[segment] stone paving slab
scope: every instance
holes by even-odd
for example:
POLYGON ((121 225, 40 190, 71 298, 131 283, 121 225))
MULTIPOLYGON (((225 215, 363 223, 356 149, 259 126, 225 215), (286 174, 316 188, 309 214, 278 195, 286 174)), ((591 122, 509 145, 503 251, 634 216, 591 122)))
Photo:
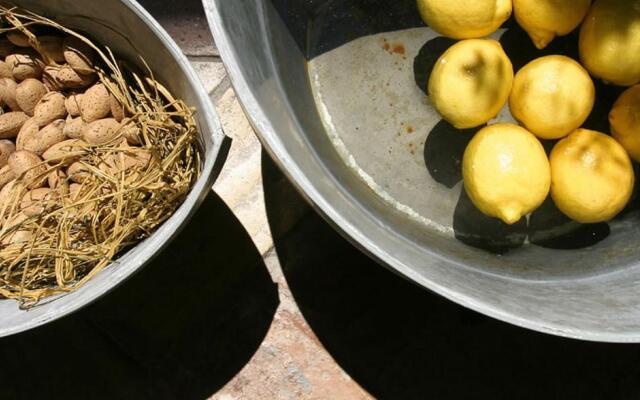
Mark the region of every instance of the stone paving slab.
POLYGON ((216 89, 222 86, 226 89, 231 85, 228 84, 224 85, 223 83, 227 78, 226 71, 223 64, 219 59, 212 61, 198 61, 201 59, 197 57, 190 57, 191 63, 197 73, 202 81, 205 88, 209 94, 213 94, 216 89))
MULTIPOLYGON (((233 140, 226 165, 213 188, 234 212, 252 238, 259 252, 264 256, 265 264, 279 290, 280 305, 275 314, 270 330, 252 359, 221 391, 211 398, 221 400, 252 399, 366 399, 367 395, 335 362, 324 348, 304 319, 292 296, 281 268, 270 226, 274 226, 283 235, 311 211, 298 198, 284 206, 289 217, 270 221, 267 216, 264 194, 264 153, 231 88, 216 104, 225 131, 233 140)), ((271 179, 269 184, 286 185, 290 189, 290 185, 280 174, 276 180, 271 179)))
MULTIPOLYGON (((234 213, 250 236, 258 251, 264 258, 265 264, 279 290, 280 305, 276 311, 269 331, 255 354, 242 370, 212 398, 224 400, 234 399, 365 399, 367 395, 335 362, 327 352, 306 323, 289 290, 280 266, 265 209, 262 169, 264 155, 261 146, 244 114, 232 88, 223 65, 210 41, 209 30, 203 32, 198 7, 187 1, 186 5, 163 7, 164 1, 156 2, 147 1, 143 3, 180 45, 200 77, 217 110, 226 135, 232 139, 231 146, 225 165, 213 189, 234 213)), ((287 232, 310 210, 296 199, 291 208, 275 222, 280 232, 287 232)), ((290 185, 287 181, 280 179, 279 185, 290 185)))
POLYGON ((234 212, 252 238, 259 252, 263 255, 273 247, 273 241, 266 215, 264 205, 261 169, 261 146, 250 125, 244 115, 233 90, 229 89, 217 103, 216 107, 225 133, 232 139, 232 144, 227 161, 214 187, 215 191, 220 195, 234 212))
POLYGON ((218 52, 215 46, 214 41, 210 32, 202 4, 200 0, 139 0, 140 4, 151 14, 152 14, 182 49, 187 56, 210 57, 218 56, 218 52))

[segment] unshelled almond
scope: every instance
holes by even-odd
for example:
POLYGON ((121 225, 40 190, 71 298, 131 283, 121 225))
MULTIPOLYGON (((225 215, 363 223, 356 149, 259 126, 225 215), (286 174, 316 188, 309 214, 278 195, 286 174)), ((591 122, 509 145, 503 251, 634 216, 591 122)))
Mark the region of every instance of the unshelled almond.
POLYGON ((50 172, 47 177, 48 186, 53 190, 55 190, 59 189, 65 180, 66 179, 66 175, 62 169, 57 169, 50 172))
POLYGON ((88 123, 106 118, 110 114, 111 110, 109 97, 111 96, 105 85, 101 83, 97 83, 86 91, 82 97, 82 101, 80 103, 80 109, 83 120, 88 123))
POLYGON ((112 94, 111 93, 109 98, 111 113, 115 120, 116 119, 118 122, 122 122, 123 120, 126 116, 126 110, 123 104, 112 94))
POLYGON ((142 142, 142 134, 140 129, 135 121, 128 118, 125 118, 122 122, 122 134, 130 145, 140 145, 142 142))
POLYGON ((54 145, 63 141, 66 139, 63 131, 65 124, 65 120, 59 119, 49 124, 40 130, 37 135, 29 138, 24 142, 23 148, 40 156, 44 154, 44 152, 54 145))
POLYGON ((87 124, 79 117, 73 118, 68 115, 64 129, 64 134, 69 138, 75 139, 82 138, 83 132, 87 124))
POLYGON ((87 151, 88 143, 80 139, 69 139, 52 146, 44 152, 43 157, 46 160, 50 162, 56 162, 63 161, 71 163, 79 157, 83 156, 87 151))
POLYGON ((117 175, 130 169, 133 168, 145 169, 150 163, 153 158, 151 152, 143 148, 130 146, 124 138, 119 146, 120 150, 111 154, 106 157, 99 167, 101 170, 112 175, 117 175))
POLYGON ((12 153, 8 160, 8 164, 22 182, 30 189, 41 187, 45 184, 47 169, 42 160, 37 154, 26 150, 21 150, 12 153))
POLYGON ((69 66, 80 74, 90 74, 94 72, 94 65, 95 51, 86 43, 77 37, 71 36, 64 39, 63 45, 64 57, 69 66))
MULTIPOLYGON (((31 243, 33 239, 33 231, 26 229, 20 229, 9 232, 2 240, 1 243, 6 248, 23 250, 28 247, 31 243)), ((10 221, 15 227, 15 217, 10 221)), ((23 213, 18 215, 24 215, 23 213)))
POLYGON ((11 67, 6 62, 2 61, 0 61, 0 78, 6 78, 13 79, 13 75, 11 67))
POLYGON ((43 188, 34 189, 29 191, 22 197, 20 207, 23 213, 29 217, 34 217, 42 213, 47 209, 55 207, 57 202, 56 193, 49 188, 43 188))
POLYGON ((29 116, 23 112, 17 112, 8 112, 0 115, 0 139, 4 139, 15 138, 20 130, 24 124, 29 118, 29 116))
POLYGON ((88 143, 94 145, 100 145, 108 143, 115 139, 118 136, 121 125, 114 118, 105 118, 87 124, 83 132, 83 139, 88 143))
POLYGON ((1 140, 0 141, 0 167, 4 167, 8 163, 8 159, 11 154, 16 151, 16 146, 12 141, 4 139, 3 139, 1 140))
POLYGON ((49 91, 59 91, 64 89, 63 85, 59 82, 58 77, 61 67, 53 66, 46 66, 43 70, 42 81, 49 91))
POLYGON ((21 81, 28 78, 41 79, 44 66, 43 61, 31 51, 22 51, 24 52, 12 54, 6 57, 5 61, 11 69, 13 77, 17 81, 21 81))
POLYGON ((145 169, 150 163, 152 159, 152 155, 150 151, 137 147, 131 147, 130 150, 125 153, 126 158, 125 163, 128 168, 137 167, 135 168, 145 169))
POLYGON ((65 101, 65 105, 69 116, 74 117, 80 116, 81 112, 80 105, 82 100, 83 94, 70 94, 65 101))
POLYGON ((40 128, 33 118, 31 118, 25 122, 21 128, 17 136, 16 141, 16 150, 24 150, 25 143, 38 135, 40 128))
POLYGON ((14 31, 11 31, 6 34, 6 38, 14 45, 20 47, 30 47, 31 45, 28 36, 22 32, 17 30, 12 30, 14 31))
POLYGON ((34 120, 41 128, 58 119, 65 119, 67 112, 65 105, 65 98, 63 94, 59 92, 49 92, 43 96, 39 103, 35 106, 34 113, 34 120))
POLYGON ((16 177, 5 184, 0 191, 0 211, 8 209, 10 207, 17 206, 20 199, 25 186, 16 177))
POLYGON ((2 188, 9 182, 13 180, 17 177, 12 168, 7 164, 1 168, 0 169, 0 188, 2 188))
POLYGON ((70 180, 76 183, 82 183, 86 181, 91 175, 90 169, 84 163, 80 162, 75 162, 69 166, 66 173, 70 180))
POLYGON ((0 81, 0 98, 4 104, 5 104, 13 111, 21 111, 19 106, 16 100, 16 95, 17 83, 12 79, 6 78, 2 78, 0 81))
POLYGON ((57 79, 60 84, 65 88, 70 89, 79 89, 87 87, 91 85, 95 82, 97 78, 95 74, 86 75, 80 74, 75 71, 69 66, 63 66, 58 72, 57 79))
POLYGON ((40 80, 29 78, 21 82, 16 88, 16 101, 21 110, 25 112, 28 115, 32 116, 36 105, 48 91, 44 84, 40 80))

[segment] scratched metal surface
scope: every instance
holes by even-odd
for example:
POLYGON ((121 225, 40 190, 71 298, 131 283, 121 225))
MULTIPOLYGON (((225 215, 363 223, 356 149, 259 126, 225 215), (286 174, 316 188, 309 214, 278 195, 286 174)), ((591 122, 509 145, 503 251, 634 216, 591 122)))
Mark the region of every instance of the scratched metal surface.
MULTIPOLYGON (((560 335, 603 341, 640 341, 640 297, 636 296, 640 285, 638 203, 635 198, 625 212, 612 223, 585 226, 569 222, 548 200, 541 209, 512 227, 478 213, 460 187, 459 158, 473 132, 458 132, 439 120, 430 119, 417 135, 424 135, 424 165, 419 164, 420 140, 414 143, 414 155, 405 140, 404 154, 390 159, 388 149, 395 129, 404 119, 421 118, 414 102, 408 115, 396 114, 391 124, 371 124, 368 138, 353 134, 366 118, 375 120, 388 113, 370 107, 396 100, 386 98, 384 90, 367 91, 365 83, 373 82, 364 72, 380 77, 375 66, 388 65, 389 57, 376 34, 402 35, 419 26, 413 1, 350 0, 342 2, 326 1, 246 0, 233 1, 204 1, 220 53, 239 98, 266 148, 296 186, 333 226, 386 266, 421 285, 470 308, 518 325, 560 335), (322 72, 337 79, 314 82, 312 76, 322 72), (334 58, 324 69, 317 63, 323 56, 334 58), (338 137, 346 145, 341 149, 335 144, 338 137), (379 46, 375 57, 371 56, 375 43, 379 46), (349 74, 342 74, 346 66, 353 66, 349 74), (410 180, 403 188, 400 177, 410 180), (364 75, 349 75, 360 70, 364 75)), ((540 55, 558 53, 577 57, 576 33, 556 41, 543 52, 537 51, 523 31, 511 20, 499 38, 516 70, 540 55)), ((414 63, 414 78, 423 88, 428 78, 428 68, 451 43, 444 39, 426 36, 414 63)), ((608 130, 606 115, 617 95, 617 89, 596 83, 599 101, 585 126, 603 131, 608 130)), ((395 96, 407 101, 418 93, 408 86, 407 66, 395 70, 402 76, 408 95, 395 96)), ((405 50, 415 54, 419 39, 409 39, 405 50)), ((429 115, 428 102, 422 100, 424 114, 429 115)))
POLYGON ((426 229, 433 229, 450 236, 454 235, 451 220, 460 192, 460 181, 451 189, 436 182, 425 167, 425 146, 427 138, 441 118, 431 106, 428 97, 417 86, 414 79, 414 61, 423 44, 437 36, 427 28, 415 28, 408 30, 383 33, 360 38, 319 56, 309 61, 309 78, 319 113, 327 133, 346 164, 351 168, 381 197, 406 214, 408 218, 413 218, 424 224, 426 229))
MULTIPOLYGON (((512 262, 491 261, 486 267, 497 273, 510 273, 516 276, 547 279, 553 276, 585 276, 610 272, 621 266, 610 262, 608 249, 614 245, 621 255, 630 247, 613 241, 610 236, 625 233, 636 218, 634 201, 626 215, 607 224, 583 225, 570 221, 559 212, 550 201, 512 228, 478 213, 465 196, 461 176, 461 162, 465 145, 479 128, 465 131, 455 129, 440 117, 432 105, 425 89, 430 70, 438 57, 453 41, 443 38, 426 26, 362 36, 310 58, 308 65, 310 87, 324 130, 343 161, 379 198, 421 227, 458 240, 482 250, 499 254, 512 262), (544 254, 540 249, 555 249, 563 267, 554 262, 536 266, 529 262, 544 254), (588 263, 577 263, 575 254, 565 257, 567 250, 581 250, 595 259, 588 263), (595 255, 591 249, 600 249, 595 255)), ((511 26, 496 32, 491 38, 501 42, 517 68, 539 53, 526 54, 509 39, 519 28, 511 26)), ((506 105, 489 124, 501 122, 517 123, 506 105)), ((597 109, 588 124, 598 125, 603 117, 600 109, 609 110, 606 104, 597 109)), ((557 50, 570 56, 574 38, 568 38, 557 50)), ((606 103, 619 90, 600 85, 606 103)), ((544 144, 548 151, 555 143, 545 140, 544 144)))

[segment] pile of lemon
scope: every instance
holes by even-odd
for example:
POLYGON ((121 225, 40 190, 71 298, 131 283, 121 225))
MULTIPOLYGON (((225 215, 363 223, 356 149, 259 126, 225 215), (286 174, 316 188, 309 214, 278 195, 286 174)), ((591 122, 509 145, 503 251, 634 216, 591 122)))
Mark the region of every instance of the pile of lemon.
POLYGON ((640 21, 640 0, 586 0, 417 0, 420 13, 429 27, 444 35, 459 40, 439 58, 430 77, 428 89, 432 103, 446 121, 461 129, 480 127, 496 117, 507 101, 512 115, 521 124, 492 124, 482 129, 473 137, 464 154, 463 167, 464 186, 474 204, 485 214, 513 224, 540 206, 550 193, 557 207, 570 218, 582 223, 595 223, 610 220, 623 210, 631 198, 635 177, 630 157, 640 162, 640 21), (566 35, 580 27, 579 48, 581 64, 560 54, 534 59, 515 74, 511 62, 498 41, 482 38, 493 33, 513 14, 538 49, 546 47, 557 36, 566 35), (592 76, 610 84, 630 87, 618 99, 609 115, 612 136, 581 128, 594 108, 596 93, 592 76), (539 139, 558 140, 548 157, 539 139))

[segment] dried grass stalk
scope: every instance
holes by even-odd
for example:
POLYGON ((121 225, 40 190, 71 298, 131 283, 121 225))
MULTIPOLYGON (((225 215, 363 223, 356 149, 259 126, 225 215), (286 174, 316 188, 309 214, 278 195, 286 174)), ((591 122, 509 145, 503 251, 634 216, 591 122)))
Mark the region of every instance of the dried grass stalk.
POLYGON ((0 6, 1 33, 17 30, 27 35, 33 48, 41 54, 45 63, 56 65, 41 49, 35 30, 44 28, 80 38, 98 53, 101 65, 95 68, 99 78, 129 112, 131 120, 140 128, 142 145, 139 149, 121 146, 123 131, 109 144, 71 149, 64 157, 45 163, 47 171, 32 180, 42 179, 77 160, 89 173, 82 184, 73 184, 65 177, 53 192, 54 201, 41 201, 42 212, 35 216, 25 218, 20 209, 20 202, 29 184, 22 175, 10 194, 11 198, 0 210, 0 221, 4 221, 0 230, 0 295, 19 301, 22 307, 31 307, 44 297, 74 291, 111 263, 122 251, 147 237, 174 212, 183 201, 198 177, 201 163, 197 132, 192 110, 154 79, 151 73, 143 77, 114 56, 108 47, 97 45, 88 38, 49 19, 25 10, 0 6), (29 239, 26 243, 10 244, 17 234, 29 239), (149 160, 134 166, 129 165, 140 159, 149 160))

